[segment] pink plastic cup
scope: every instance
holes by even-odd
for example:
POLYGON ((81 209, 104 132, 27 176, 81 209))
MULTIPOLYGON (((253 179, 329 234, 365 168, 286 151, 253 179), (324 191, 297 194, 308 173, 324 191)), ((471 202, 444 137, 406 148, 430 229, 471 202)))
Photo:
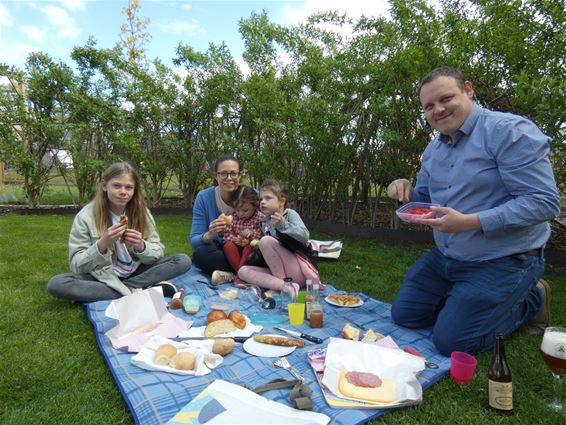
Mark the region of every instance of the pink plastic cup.
POLYGON ((477 359, 473 356, 464 352, 451 352, 451 363, 450 374, 452 381, 459 385, 468 385, 472 379, 477 363, 477 359))

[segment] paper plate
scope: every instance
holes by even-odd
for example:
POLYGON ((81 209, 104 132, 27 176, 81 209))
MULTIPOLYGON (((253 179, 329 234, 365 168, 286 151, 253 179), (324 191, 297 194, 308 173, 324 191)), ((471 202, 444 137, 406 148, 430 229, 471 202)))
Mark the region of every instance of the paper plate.
MULTIPOLYGON (((262 357, 280 357, 285 356, 293 352, 296 348, 296 346, 281 346, 273 345, 262 343, 257 342, 252 338, 250 338, 244 342, 243 347, 246 352, 255 356, 262 357)), ((275 336, 279 337, 282 335, 276 335, 272 334, 267 336, 275 336)))
POLYGON ((350 305, 343 305, 336 302, 335 302, 327 296, 326 298, 325 296, 325 301, 329 304, 339 307, 351 308, 358 307, 364 304, 363 300, 360 298, 358 303, 350 305))

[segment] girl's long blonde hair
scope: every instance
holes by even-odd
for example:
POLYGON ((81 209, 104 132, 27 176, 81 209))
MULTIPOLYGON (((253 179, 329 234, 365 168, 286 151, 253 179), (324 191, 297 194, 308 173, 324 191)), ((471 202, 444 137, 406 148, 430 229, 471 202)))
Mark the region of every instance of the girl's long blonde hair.
POLYGON ((135 186, 133 196, 126 206, 125 213, 128 217, 128 227, 137 230, 145 237, 149 236, 147 232, 149 227, 146 211, 145 197, 140 182, 139 176, 133 167, 128 162, 116 162, 109 166, 103 173, 98 192, 94 199, 94 210, 96 226, 101 236, 106 229, 112 225, 110 203, 107 194, 103 189, 103 184, 108 184, 110 180, 124 174, 130 175, 134 181, 135 186))

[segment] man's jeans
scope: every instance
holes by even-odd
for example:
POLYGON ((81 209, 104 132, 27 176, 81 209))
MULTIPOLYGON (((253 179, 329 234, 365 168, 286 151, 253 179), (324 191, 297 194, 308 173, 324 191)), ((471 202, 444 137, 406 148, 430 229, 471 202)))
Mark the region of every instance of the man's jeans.
POLYGON ((476 262, 459 261, 445 256, 436 248, 421 257, 410 269, 400 290, 392 306, 391 315, 395 323, 410 328, 423 328, 433 326, 433 341, 439 351, 448 357, 452 351, 464 351, 470 353, 477 353, 492 349, 495 332, 501 332, 506 336, 524 324, 538 311, 542 303, 542 297, 536 285, 544 270, 544 257, 526 255, 504 257, 488 261, 476 262))

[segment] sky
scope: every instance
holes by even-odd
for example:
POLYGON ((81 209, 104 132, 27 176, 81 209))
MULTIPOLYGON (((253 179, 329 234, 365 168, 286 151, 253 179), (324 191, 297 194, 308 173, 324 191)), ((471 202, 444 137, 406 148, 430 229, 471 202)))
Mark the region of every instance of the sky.
MULTIPOLYGON (((149 17, 151 21, 147 30, 152 37, 147 47, 147 58, 152 59, 157 57, 170 67, 177 45, 181 42, 205 53, 210 43, 219 44, 225 42, 234 58, 240 61, 244 45, 238 30, 238 20, 250 17, 252 12, 266 10, 270 21, 287 26, 305 22, 307 17, 316 12, 330 9, 346 13, 351 17, 387 15, 388 4, 387 0, 176 0, 140 0, 141 7, 139 17, 149 17)), ((74 64, 69 56, 74 46, 84 46, 90 35, 95 38, 99 48, 113 48, 120 39, 120 27, 127 19, 121 8, 127 7, 129 0, 0 0, 0 63, 23 68, 28 54, 33 51, 42 51, 50 55, 52 59, 74 64)))

